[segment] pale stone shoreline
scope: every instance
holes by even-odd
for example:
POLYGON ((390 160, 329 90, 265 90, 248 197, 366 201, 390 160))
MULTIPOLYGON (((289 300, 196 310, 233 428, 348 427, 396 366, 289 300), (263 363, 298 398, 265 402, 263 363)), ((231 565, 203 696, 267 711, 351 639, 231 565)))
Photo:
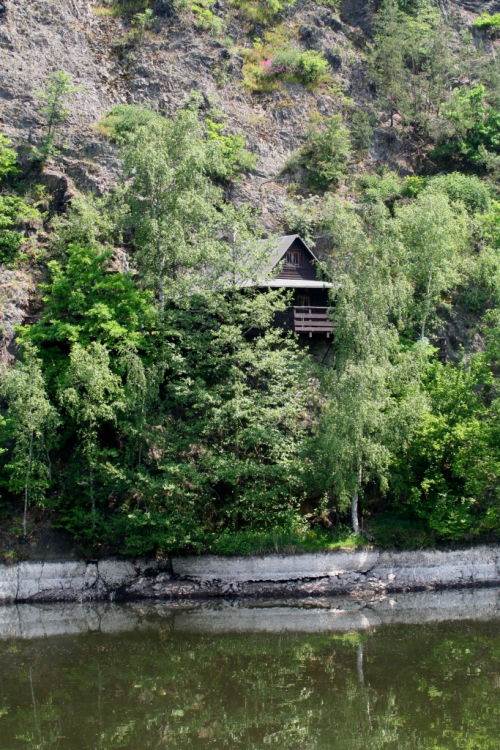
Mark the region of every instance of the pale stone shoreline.
POLYGON ((477 588, 500 585, 500 547, 483 546, 462 550, 422 550, 410 552, 390 552, 374 550, 358 550, 323 553, 250 557, 175 557, 168 561, 144 560, 129 561, 108 559, 97 562, 73 561, 24 562, 0 566, 0 604, 29 603, 131 601, 145 599, 170 600, 249 598, 280 599, 294 597, 319 597, 354 594, 365 596, 384 593, 444 589, 477 588))

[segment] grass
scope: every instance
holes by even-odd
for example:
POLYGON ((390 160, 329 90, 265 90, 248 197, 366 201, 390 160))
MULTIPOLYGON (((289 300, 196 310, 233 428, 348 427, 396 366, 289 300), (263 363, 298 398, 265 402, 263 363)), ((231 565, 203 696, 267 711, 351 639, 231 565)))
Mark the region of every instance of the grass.
POLYGON ((366 539, 358 535, 353 534, 348 527, 339 527, 334 530, 328 530, 321 528, 304 531, 292 531, 288 532, 277 530, 262 532, 243 531, 231 533, 225 533, 212 539, 207 546, 206 552, 213 554, 251 556, 271 553, 290 554, 313 552, 327 552, 342 549, 353 549, 370 545, 366 539))
POLYGON ((92 8, 92 13, 97 16, 104 17, 117 16, 121 15, 126 16, 133 16, 139 13, 143 13, 151 7, 153 3, 153 0, 100 0, 98 5, 92 8))

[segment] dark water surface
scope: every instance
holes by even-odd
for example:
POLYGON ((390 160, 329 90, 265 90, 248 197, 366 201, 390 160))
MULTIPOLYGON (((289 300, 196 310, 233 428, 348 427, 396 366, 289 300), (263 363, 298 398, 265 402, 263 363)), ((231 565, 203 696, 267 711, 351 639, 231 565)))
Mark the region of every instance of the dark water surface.
POLYGON ((395 750, 500 749, 500 621, 498 589, 479 592, 409 595, 361 603, 349 600, 263 605, 222 604, 175 607, 152 605, 0 607, 0 750, 65 748, 69 750, 171 748, 259 748, 341 750, 391 748, 395 750))

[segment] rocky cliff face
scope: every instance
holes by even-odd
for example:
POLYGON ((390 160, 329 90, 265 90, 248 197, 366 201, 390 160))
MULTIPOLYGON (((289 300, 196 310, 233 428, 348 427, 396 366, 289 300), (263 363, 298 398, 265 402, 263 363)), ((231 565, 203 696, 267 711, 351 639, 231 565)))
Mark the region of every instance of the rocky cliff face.
MULTIPOLYGON (((200 91, 208 105, 215 104, 226 113, 229 131, 245 132, 248 146, 260 157, 255 172, 237 187, 238 195, 264 208, 264 221, 272 228, 278 223, 284 187, 279 174, 288 157, 300 144, 312 113, 330 115, 340 111, 340 100, 333 90, 308 91, 298 84, 288 84, 280 91, 250 97, 241 86, 243 60, 206 32, 196 30, 176 16, 167 0, 156 3, 156 16, 152 27, 139 40, 123 41, 130 29, 121 19, 98 15, 98 0, 5 0, 0 24, 0 127, 16 142, 40 143, 41 129, 34 93, 52 70, 63 69, 74 75, 74 84, 81 87, 72 104, 72 115, 64 135, 65 145, 57 165, 82 188, 102 192, 114 185, 119 169, 116 153, 95 127, 103 114, 119 102, 146 104, 169 114, 179 108, 189 91, 200 91)), ((369 32, 375 1, 344 0, 340 15, 313 2, 299 1, 285 22, 290 35, 297 33, 304 47, 323 51, 331 62, 339 89, 361 103, 372 96, 364 68, 350 38, 351 34, 369 32)), ((251 44, 243 26, 233 21, 227 28, 228 35, 238 44, 251 44)), ((395 143, 393 158, 398 161, 398 147, 395 143)), ((221 12, 226 11, 223 0, 218 0, 221 12)))
MULTIPOLYGON (((248 146, 259 158, 254 172, 232 188, 232 199, 249 201, 262 210, 263 222, 270 231, 280 230, 287 183, 281 171, 290 155, 300 146, 312 115, 332 115, 342 110, 342 96, 348 96, 359 106, 374 104, 375 94, 359 51, 369 39, 379 0, 342 0, 338 11, 309 0, 300 0, 288 11, 284 26, 285 32, 304 47, 324 52, 334 72, 334 85, 308 90, 299 84, 287 83, 280 90, 252 96, 242 87, 242 59, 235 50, 252 43, 242 18, 232 13, 226 31, 233 44, 225 44, 176 15, 171 0, 156 0, 154 21, 143 35, 131 34, 130 24, 118 17, 103 15, 100 0, 0 0, 0 128, 17 144, 39 145, 42 133, 35 93, 50 73, 61 68, 74 76, 74 84, 80 87, 71 105, 71 116, 63 135, 63 147, 51 174, 42 180, 57 192, 62 203, 66 200, 63 187, 73 180, 77 188, 102 193, 113 187, 121 170, 116 150, 96 127, 103 114, 119 102, 143 104, 172 115, 193 90, 200 93, 207 108, 215 105, 225 113, 229 132, 244 132, 248 146)), ((28 280, 17 273, 10 283, 4 273, 1 280, 3 299, 9 299, 0 316, 3 328, 2 357, 6 359, 12 336, 12 324, 22 322, 28 311, 28 280)), ((409 167, 402 143, 382 118, 376 124, 366 167, 381 161, 394 168, 407 171, 409 167)), ((500 1, 441 0, 442 11, 469 22, 471 12, 500 11, 500 1)), ((227 0, 218 0, 213 10, 226 18, 228 9, 227 0)), ((29 159, 25 146, 21 153, 23 159, 29 159)))
MULTIPOLYGON (((226 114, 229 131, 245 133, 248 147, 259 156, 256 169, 237 189, 237 194, 263 208, 265 222, 277 229, 285 188, 280 173, 288 157, 301 143, 312 114, 331 115, 341 110, 340 91, 360 105, 373 102, 374 93, 357 49, 372 31, 373 17, 380 0, 342 0, 338 13, 311 0, 299 0, 288 13, 284 28, 305 47, 324 52, 334 69, 335 86, 309 91, 297 84, 286 84, 281 90, 251 97, 241 86, 243 60, 231 48, 176 16, 170 0, 156 1, 154 23, 140 38, 128 39, 130 28, 121 18, 100 15, 98 0, 0 0, 0 128, 17 142, 40 143, 41 125, 34 93, 52 71, 62 68, 74 76, 74 84, 81 87, 72 104, 72 114, 64 135, 64 147, 57 166, 82 188, 102 192, 112 187, 120 170, 116 152, 96 127, 102 115, 118 102, 145 104, 170 114, 180 107, 189 91, 201 92, 208 107, 214 104, 226 114)), ((402 166, 401 144, 386 134, 383 121, 375 132, 370 159, 375 162, 381 158, 396 166, 402 166)), ((443 0, 443 8, 457 13, 500 9, 500 2, 477 2, 473 0, 443 0)), ((247 28, 233 16, 226 33, 236 45, 250 45, 247 28)), ((228 0, 218 0, 216 7, 221 15, 226 15, 228 0)))

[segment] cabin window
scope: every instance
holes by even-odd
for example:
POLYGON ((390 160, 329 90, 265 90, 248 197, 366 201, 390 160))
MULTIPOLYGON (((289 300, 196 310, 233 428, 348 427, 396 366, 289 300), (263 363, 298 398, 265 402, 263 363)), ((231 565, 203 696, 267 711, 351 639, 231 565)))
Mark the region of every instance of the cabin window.
POLYGON ((289 265, 296 266, 300 266, 300 259, 301 261, 300 255, 301 255, 300 251, 290 251, 286 253, 286 264, 289 265))
POLYGON ((309 295, 298 294, 297 297, 297 306, 302 307, 309 307, 311 303, 311 299, 309 295))

